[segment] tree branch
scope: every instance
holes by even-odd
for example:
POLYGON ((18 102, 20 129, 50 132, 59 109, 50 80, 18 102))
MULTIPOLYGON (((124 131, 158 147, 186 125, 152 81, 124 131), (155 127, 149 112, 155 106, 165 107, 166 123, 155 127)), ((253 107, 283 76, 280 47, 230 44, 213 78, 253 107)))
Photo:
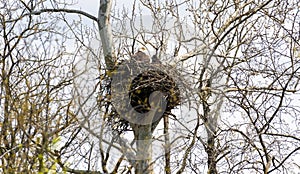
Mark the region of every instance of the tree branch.
POLYGON ((79 14, 84 16, 88 18, 94 20, 92 21, 98 22, 98 18, 86 12, 80 10, 72 9, 42 9, 38 11, 32 11, 31 13, 25 14, 25 16, 30 15, 39 15, 43 13, 58 12, 63 12, 71 14, 79 14))

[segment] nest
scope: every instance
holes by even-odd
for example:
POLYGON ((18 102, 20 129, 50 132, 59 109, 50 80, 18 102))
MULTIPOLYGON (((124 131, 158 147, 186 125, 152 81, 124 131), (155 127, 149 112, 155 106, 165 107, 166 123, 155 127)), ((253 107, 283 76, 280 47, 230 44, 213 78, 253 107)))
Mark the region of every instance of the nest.
POLYGON ((165 96, 168 103, 165 112, 166 115, 168 113, 180 103, 180 99, 179 95, 180 95, 179 89, 174 80, 170 76, 163 72, 158 70, 150 70, 144 72, 136 77, 132 82, 129 94, 131 101, 130 99, 131 104, 137 112, 141 113, 145 113, 149 111, 151 109, 150 105, 149 100, 150 95, 155 91, 159 91, 163 93, 165 96))
MULTIPOLYGON (((173 78, 168 74, 162 71, 156 67, 154 68, 143 72, 133 79, 130 85, 130 89, 128 92, 130 99, 130 104, 137 112, 142 113, 146 113, 150 111, 151 107, 150 108, 149 98, 151 94, 155 91, 159 91, 163 93, 167 102, 166 108, 164 112, 163 116, 168 116, 174 108, 180 104, 180 91, 178 86, 174 78, 173 78)), ((129 130, 131 130, 129 125, 130 125, 128 121, 123 119, 112 106, 107 122, 111 125, 111 127, 119 132, 123 132, 129 130)))

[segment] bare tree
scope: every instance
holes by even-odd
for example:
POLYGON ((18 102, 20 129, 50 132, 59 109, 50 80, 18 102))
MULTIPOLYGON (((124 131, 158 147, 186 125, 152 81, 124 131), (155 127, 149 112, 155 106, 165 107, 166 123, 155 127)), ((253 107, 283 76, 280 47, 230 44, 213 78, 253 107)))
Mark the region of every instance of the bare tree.
POLYGON ((58 164, 55 154, 58 153, 57 144, 65 133, 75 132, 79 125, 74 125, 76 118, 68 113, 72 100, 69 88, 72 83, 73 75, 67 72, 71 72, 73 60, 72 56, 68 56, 65 46, 68 39, 63 33, 66 29, 53 26, 56 20, 49 22, 49 16, 43 16, 35 17, 27 13, 44 5, 41 2, 33 1, 26 3, 22 1, 1 1, 0 30, 1 30, 0 63, 1 70, 0 97, 1 108, 0 113, 0 153, 1 167, 0 171, 4 173, 30 173, 56 171, 58 164))
MULTIPOLYGON (((10 3, 2 2, 1 23, 1 70, 1 138, 1 164, 3 172, 18 171, 37 171, 44 172, 52 166, 57 166, 56 171, 66 171, 72 173, 239 173, 247 172, 265 173, 295 173, 300 170, 297 156, 300 148, 298 108, 299 82, 299 2, 295 1, 258 0, 198 1, 152 1, 136 0, 120 9, 119 1, 99 0, 98 15, 94 16, 85 11, 76 9, 74 5, 55 1, 34 1, 26 2, 17 0, 10 3), (161 69, 174 79, 180 92, 180 105, 167 112, 155 122, 147 125, 141 125, 125 120, 130 117, 119 112, 117 102, 123 102, 122 97, 115 99, 116 73, 122 72, 122 65, 131 66, 129 59, 139 47, 144 45, 159 63, 148 65, 161 69), (59 50, 72 40, 77 46, 73 53, 69 53, 69 48, 59 50), (62 137, 57 149, 48 148, 57 141, 57 137, 62 137), (85 26, 84 19, 93 21, 92 25, 85 26), (33 166, 25 169, 27 162, 33 166), (67 26, 59 30, 55 26, 60 26, 67 26), (59 70, 69 73, 54 73, 59 70), (41 40, 35 44, 36 37, 41 40), (75 14, 74 21, 70 16, 75 14)), ((136 93, 143 93, 143 72, 138 83, 126 93, 132 98, 141 97, 136 93)), ((126 79, 117 79, 117 82, 126 83, 126 79)))

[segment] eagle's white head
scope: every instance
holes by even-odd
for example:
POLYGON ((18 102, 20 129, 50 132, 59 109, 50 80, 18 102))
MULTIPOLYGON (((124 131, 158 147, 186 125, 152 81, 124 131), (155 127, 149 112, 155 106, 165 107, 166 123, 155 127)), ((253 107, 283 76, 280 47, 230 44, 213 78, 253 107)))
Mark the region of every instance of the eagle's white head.
POLYGON ((139 51, 135 53, 132 57, 132 59, 138 62, 141 62, 150 63, 150 58, 147 54, 147 49, 145 47, 141 47, 137 50, 139 51))
POLYGON ((146 53, 147 49, 143 46, 139 48, 138 51, 145 53, 146 53))

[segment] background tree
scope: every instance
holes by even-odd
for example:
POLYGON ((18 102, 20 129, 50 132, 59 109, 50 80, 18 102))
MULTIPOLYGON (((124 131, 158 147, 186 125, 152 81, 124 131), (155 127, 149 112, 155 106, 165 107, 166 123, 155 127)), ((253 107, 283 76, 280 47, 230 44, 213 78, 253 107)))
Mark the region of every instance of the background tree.
POLYGON ((73 4, 56 1, 14 1, 9 3, 1 1, 1 109, 1 148, 0 159, 3 172, 36 171, 44 172, 48 169, 73 173, 91 172, 104 173, 120 173, 141 172, 135 169, 135 160, 129 157, 135 152, 134 141, 131 125, 123 124, 121 118, 112 117, 112 111, 110 89, 111 72, 117 63, 124 59, 128 59, 137 49, 138 45, 145 45, 151 54, 155 54, 170 71, 173 77, 180 77, 182 100, 181 105, 161 121, 152 134, 152 159, 146 163, 152 166, 147 169, 147 173, 241 173, 245 172, 266 173, 297 173, 299 169, 299 105, 297 101, 299 93, 299 2, 295 1, 258 0, 222 1, 129 1, 124 8, 120 8, 122 2, 100 0, 98 15, 92 15, 82 10, 77 10, 73 4), (58 141, 57 137, 61 137, 56 148, 50 148, 58 141), (74 42, 75 48, 67 47, 74 42), (91 25, 86 19, 93 21, 91 25))
POLYGON ((75 117, 69 113, 72 101, 70 90, 73 82, 73 76, 71 72, 73 65, 74 57, 68 53, 66 46, 71 38, 65 32, 69 29, 56 25, 57 19, 51 15, 42 15, 35 17, 29 13, 37 8, 41 8, 45 5, 40 1, 31 1, 27 2, 21 1, 1 1, 0 28, 1 33, 0 56, 1 77, 0 82, 0 101, 1 105, 0 114, 0 166, 2 173, 35 173, 56 172, 58 163, 56 154, 63 151, 73 139, 70 138, 65 145, 59 149, 56 147, 61 140, 61 136, 66 134, 70 135, 75 134, 79 127, 77 123, 75 124, 75 117))

